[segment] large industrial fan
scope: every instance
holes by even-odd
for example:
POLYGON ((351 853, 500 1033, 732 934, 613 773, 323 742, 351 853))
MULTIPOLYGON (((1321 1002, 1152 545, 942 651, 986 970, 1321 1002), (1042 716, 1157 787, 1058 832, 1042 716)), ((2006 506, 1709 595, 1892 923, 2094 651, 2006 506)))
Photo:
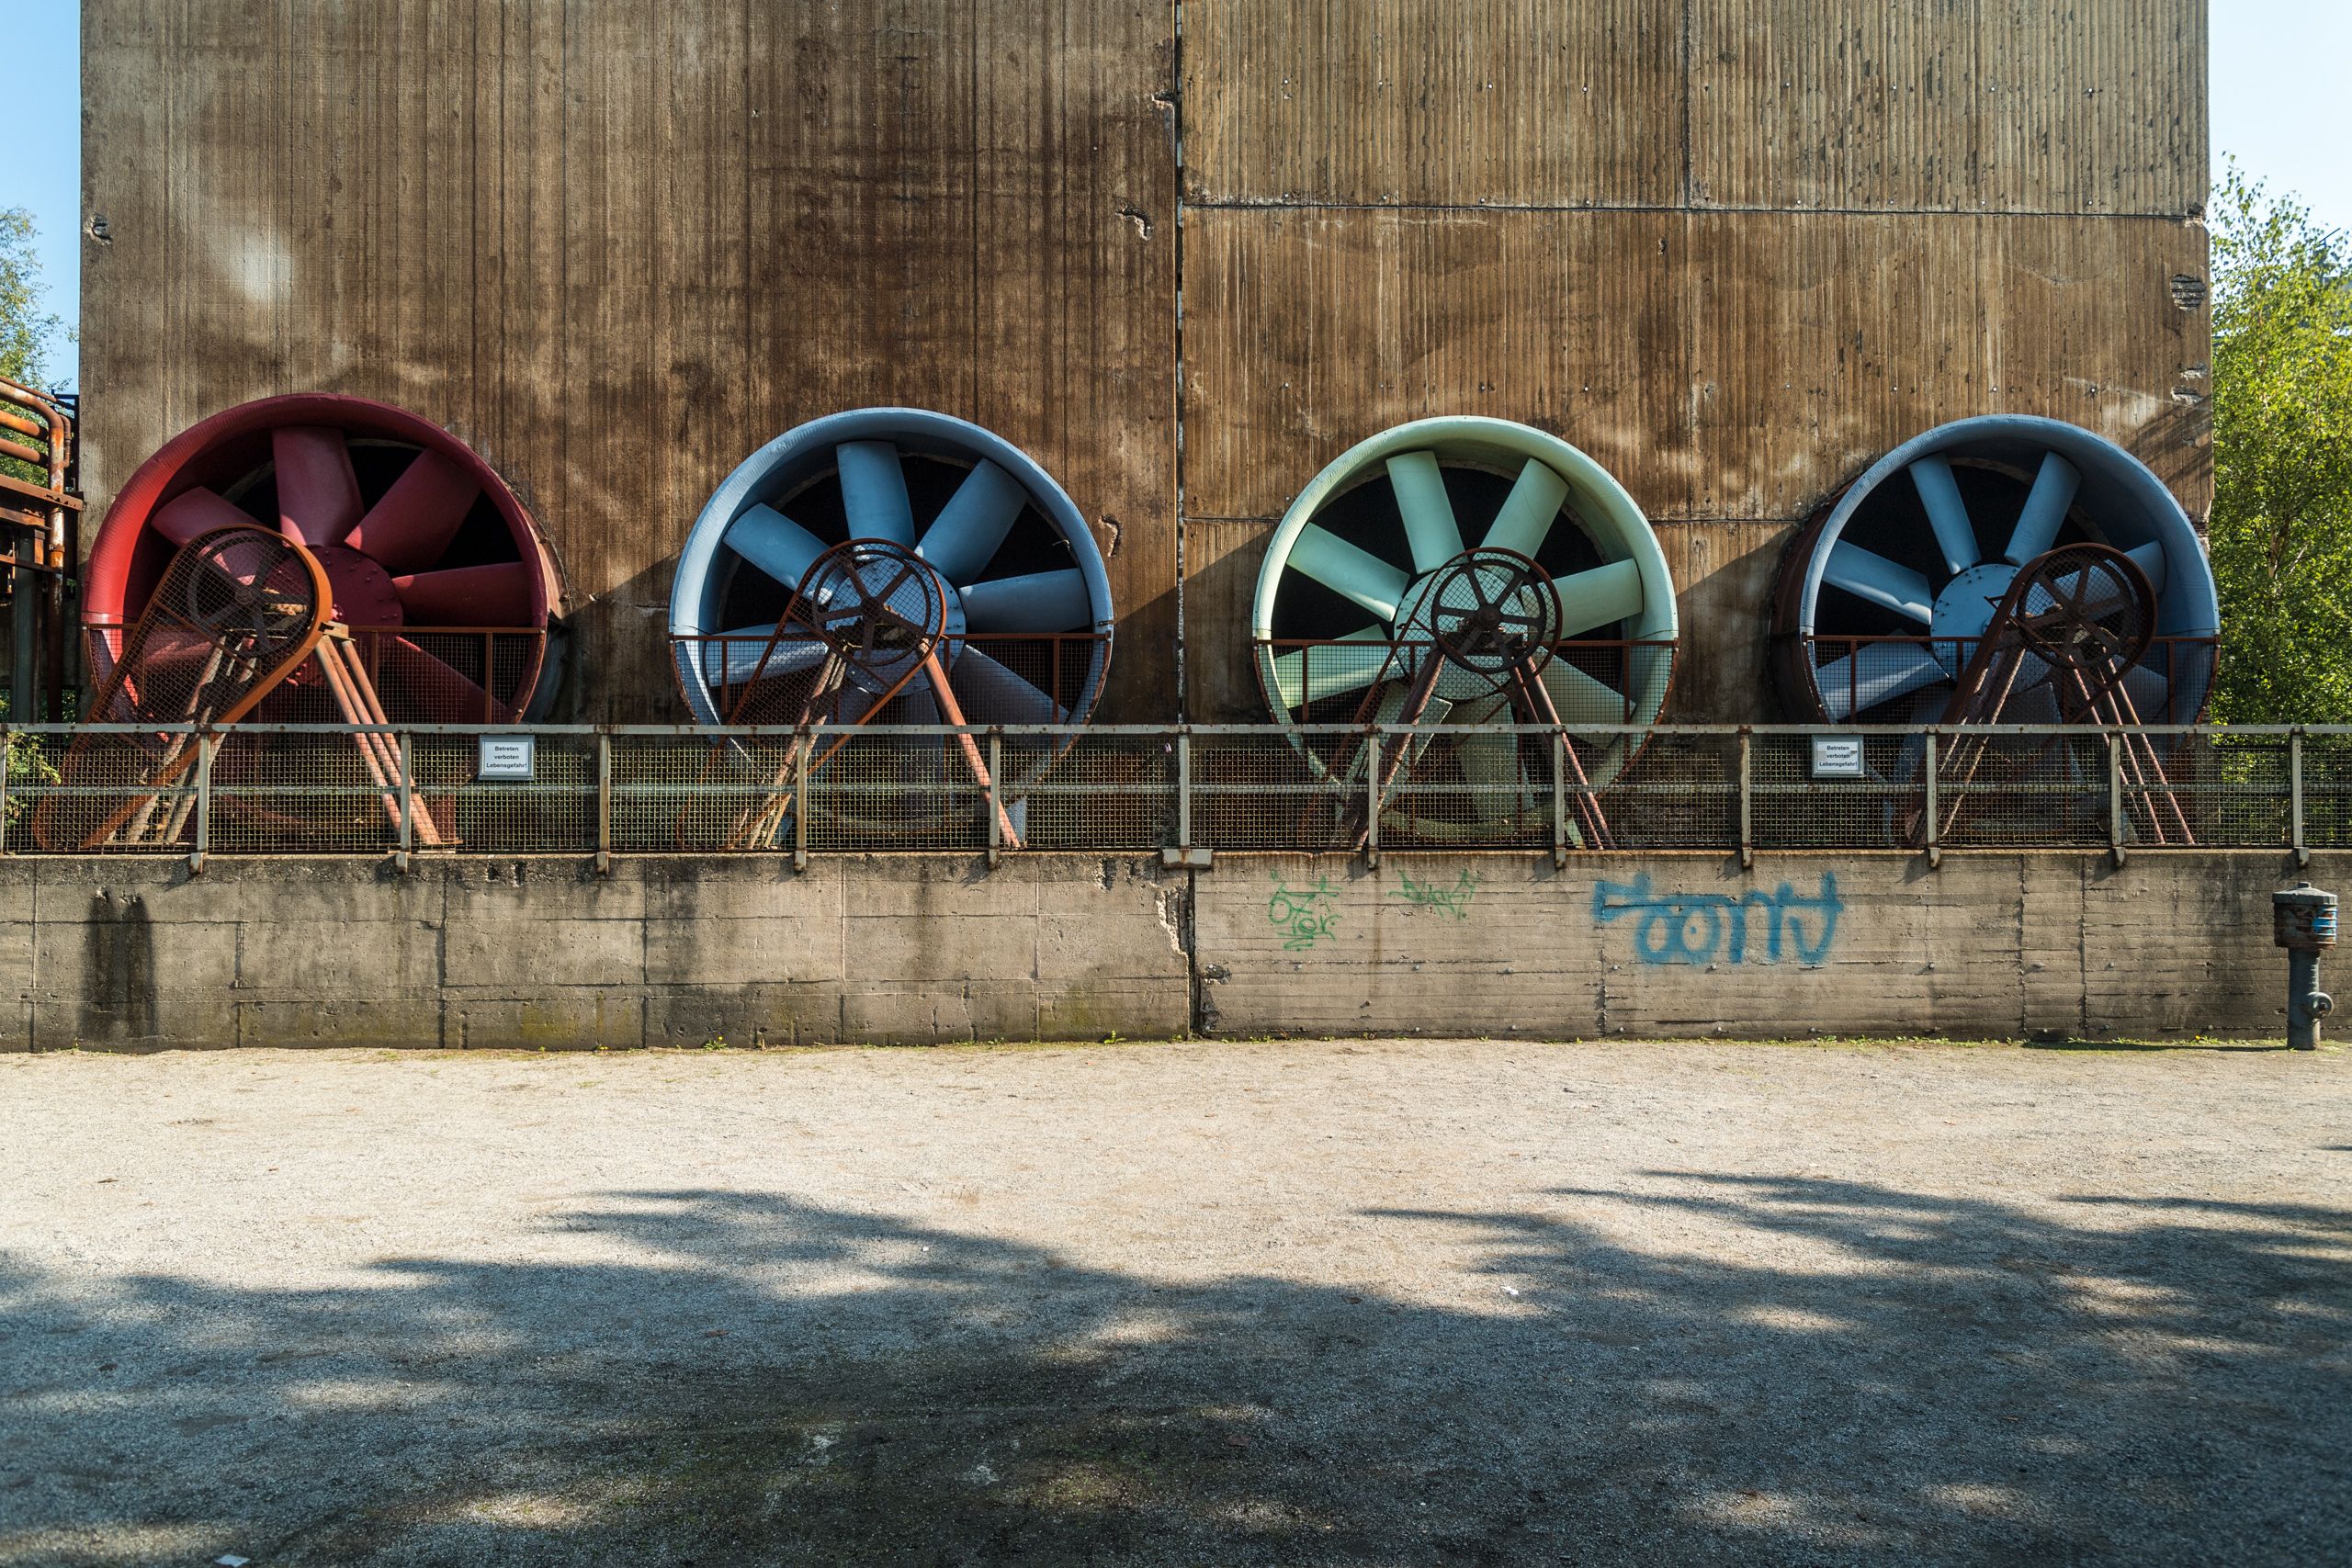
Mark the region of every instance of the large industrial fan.
MULTIPOLYGON (((1672 581, 1647 518, 1613 478, 1578 450, 1547 434, 1506 421, 1468 417, 1428 419, 1391 429, 1342 454, 1301 492, 1274 533, 1258 579, 1251 625, 1257 668, 1269 705, 1340 799, 1356 801, 1367 760, 1361 750, 1310 741, 1302 725, 1557 726, 1603 728, 1568 740, 1565 758, 1579 805, 1577 836, 1598 848, 1610 839, 1596 793, 1622 773, 1665 704, 1679 625, 1672 581)), ((1382 757, 1376 807, 1416 837, 1464 840, 1491 836, 1551 801, 1552 739, 1489 731, 1427 736, 1382 757)))
MULTIPOLYGON (((1871 468, 1795 537, 1784 560, 1775 604, 1775 677, 1786 708, 1800 720, 1894 724, 1943 719, 1959 683, 2022 570, 2057 547, 2100 544, 2126 556, 2154 591, 2155 622, 2113 696, 2127 723, 2189 723, 2200 716, 2211 682, 2219 606, 2212 576, 2190 521, 2164 484, 2126 452, 2089 432, 2050 419, 1995 415, 1949 423, 1901 446, 1871 468)), ((2061 723, 2061 694, 2053 684, 2027 682, 2002 705, 2005 723, 2061 723)))
MULTIPOLYGON (((718 491, 698 517, 678 562, 670 611, 676 667, 688 708, 698 722, 715 725, 1059 725, 1083 721, 1099 697, 1109 655, 1113 604, 1101 553, 1080 511, 1041 467, 1000 436, 960 419, 915 409, 876 408, 834 414, 795 428, 750 457, 718 491)), ((921 797, 932 764, 944 761, 984 788, 991 783, 978 748, 967 740, 944 749, 914 739, 860 751, 891 772, 881 793, 901 802, 921 797)), ((729 836, 731 843, 769 841, 790 819, 795 788, 846 744, 836 735, 814 756, 801 754, 769 771, 767 803, 729 836)), ((1018 841, 1024 778, 995 779, 1003 833, 1018 841)), ((1052 749, 1025 748, 1027 777, 1052 749)), ((728 752, 736 766, 763 767, 740 747, 728 752)))
POLYGON ((430 847, 443 843, 447 802, 416 802, 383 708, 346 626, 330 621, 331 584, 317 554, 279 531, 234 523, 202 530, 176 551, 147 596, 145 607, 116 644, 117 659, 91 700, 91 727, 79 731, 59 767, 56 791, 45 794, 32 823, 37 840, 51 851, 164 847, 181 841, 198 802, 184 782, 220 732, 256 711, 293 682, 309 677, 323 691, 337 718, 353 728, 349 739, 390 829, 407 828, 430 847))
MULTIPOLYGON (((549 695, 548 632, 562 594, 553 560, 526 511, 486 463, 447 432, 407 412, 358 398, 317 394, 263 399, 212 416, 167 443, 134 473, 117 496, 90 553, 83 615, 94 683, 105 681, 123 655, 125 641, 182 547, 216 528, 260 525, 304 547, 324 572, 333 619, 350 630, 350 647, 391 723, 502 723, 533 716, 549 695)), ((323 676, 305 673, 278 685, 254 716, 284 722, 340 717, 323 676)))

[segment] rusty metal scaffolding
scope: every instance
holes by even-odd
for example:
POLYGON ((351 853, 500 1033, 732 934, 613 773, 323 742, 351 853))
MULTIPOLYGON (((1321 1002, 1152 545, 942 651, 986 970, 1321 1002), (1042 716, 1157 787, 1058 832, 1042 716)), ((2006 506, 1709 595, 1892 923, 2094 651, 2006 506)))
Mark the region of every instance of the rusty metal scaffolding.
POLYGON ((28 478, 0 466, 0 585, 5 585, 11 633, 8 712, 22 719, 34 712, 52 723, 62 719, 69 680, 65 585, 77 575, 77 534, 73 516, 81 510, 74 400, 62 395, 44 393, 0 378, 0 457, 32 468, 37 477, 28 478))

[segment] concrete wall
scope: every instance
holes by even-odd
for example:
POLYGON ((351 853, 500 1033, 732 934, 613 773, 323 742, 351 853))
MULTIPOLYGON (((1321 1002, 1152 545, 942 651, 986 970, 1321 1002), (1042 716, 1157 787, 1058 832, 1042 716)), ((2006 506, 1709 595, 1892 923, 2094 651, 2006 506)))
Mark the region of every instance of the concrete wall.
POLYGON ((1096 859, 1022 859, 989 872, 963 858, 820 859, 805 875, 776 861, 628 860, 602 878, 574 861, 435 863, 405 878, 368 863, 339 860, 215 861, 198 879, 166 860, 0 861, 0 962, 22 1004, 6 1042, 14 1047, 350 1044, 553 1047, 891 1042, 1181 1033, 1190 1015, 1189 963, 1179 940, 1182 887, 1149 870, 1096 859))
MULTIPOLYGON (((1964 854, 1932 871, 1916 855, 1768 856, 1750 872, 1709 854, 1580 857, 1566 870, 1516 856, 1390 855, 1376 871, 1338 857, 1228 857, 1204 874, 1163 873, 1155 863, 1072 856, 1017 856, 993 871, 965 857, 823 857, 799 875, 779 860, 630 859, 602 878, 575 861, 435 862, 404 877, 355 860, 216 861, 199 879, 165 859, 0 859, 0 972, 17 1003, 0 1048, 343 1044, 532 1047, 734 1044, 1168 1036, 1183 1032, 1803 1036, 1809 1033, 2102 1036, 2267 1035, 2278 1030, 2284 964, 2268 943, 2268 893, 2294 877, 2282 856, 2216 852, 2137 857, 2120 870, 2087 854, 1964 854)), ((2310 870, 2323 886, 2345 881, 2352 856, 2331 856, 2310 870)))

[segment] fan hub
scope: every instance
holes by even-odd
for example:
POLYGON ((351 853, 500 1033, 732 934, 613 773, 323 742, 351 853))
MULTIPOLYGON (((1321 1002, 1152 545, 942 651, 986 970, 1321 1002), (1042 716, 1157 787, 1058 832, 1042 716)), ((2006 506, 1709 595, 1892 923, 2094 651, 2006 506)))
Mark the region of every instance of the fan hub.
POLYGON ((849 684, 875 694, 895 690, 934 654, 949 663, 967 625, 959 598, 938 573, 913 550, 888 541, 861 538, 836 547, 813 565, 802 585, 794 614, 844 662, 849 684))
POLYGON ((1953 676, 1966 662, 1973 643, 1982 638, 2016 578, 2018 568, 2005 560, 1995 560, 1977 565, 1953 577, 1937 596, 1933 607, 1929 633, 1936 640, 1931 649, 1932 656, 1953 676))
POLYGON ((1508 684, 1515 670, 1532 679, 1549 661, 1559 635, 1560 607, 1552 581, 1533 561, 1509 550, 1483 548, 1467 551, 1414 581, 1405 596, 1396 625, 1397 663, 1408 676, 1418 675, 1432 659, 1441 662, 1432 694, 1441 701, 1458 704, 1490 694, 1508 684))
POLYGON ((328 546, 311 548, 325 573, 333 599, 333 618, 347 626, 366 627, 396 626, 405 624, 405 612, 390 573, 372 558, 348 547, 328 546))

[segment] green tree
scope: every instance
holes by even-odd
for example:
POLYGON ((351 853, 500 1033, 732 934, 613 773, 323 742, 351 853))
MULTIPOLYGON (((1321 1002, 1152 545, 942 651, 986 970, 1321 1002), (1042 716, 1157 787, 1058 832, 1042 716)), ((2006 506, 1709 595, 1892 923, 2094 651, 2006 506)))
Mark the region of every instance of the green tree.
POLYGON ((2222 609, 2222 660, 2212 709, 2218 722, 2352 722, 2352 238, 2315 223, 2306 209, 2248 180, 2233 164, 2214 203, 2213 403, 2217 490, 2209 542, 2222 609))
MULTIPOLYGON (((47 373, 50 351, 66 330, 58 316, 44 310, 46 291, 34 245, 38 231, 32 213, 23 209, 0 209, 0 378, 39 388, 47 373)), ((0 457, 0 472, 42 481, 45 471, 12 458, 0 457)))
POLYGON ((66 331, 60 318, 43 310, 47 291, 34 248, 38 230, 32 213, 23 209, 0 209, 0 377, 28 386, 40 386, 47 372, 50 351, 66 331))

